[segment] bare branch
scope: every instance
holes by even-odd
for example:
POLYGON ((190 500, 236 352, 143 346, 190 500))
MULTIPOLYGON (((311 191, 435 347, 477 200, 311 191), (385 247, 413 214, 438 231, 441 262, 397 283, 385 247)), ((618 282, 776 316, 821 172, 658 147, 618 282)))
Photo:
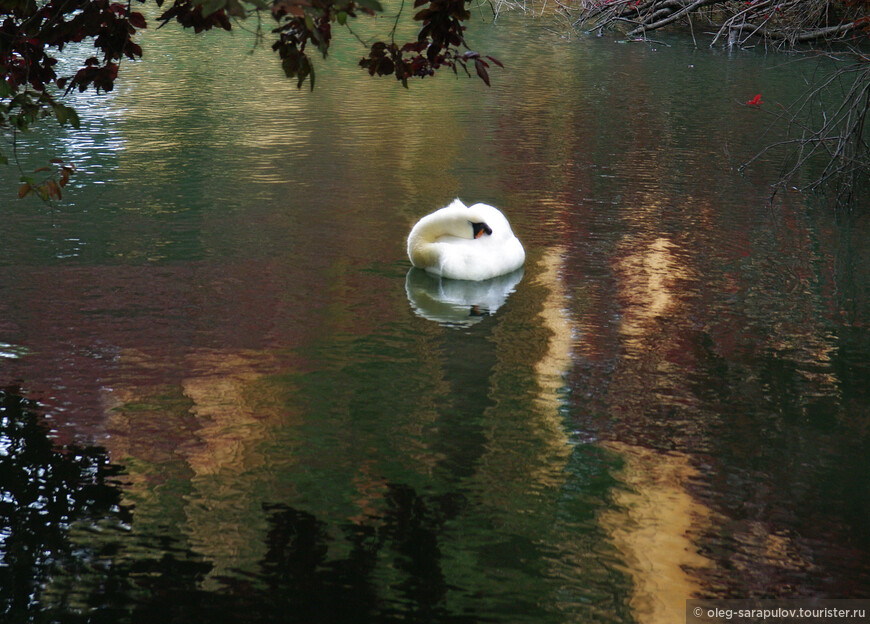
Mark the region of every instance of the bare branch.
POLYGON ((629 32, 627 36, 634 36, 642 33, 648 30, 652 30, 660 28, 672 23, 692 12, 704 6, 718 3, 721 0, 696 0, 691 4, 677 11, 669 14, 669 16, 652 23, 643 25, 629 32))

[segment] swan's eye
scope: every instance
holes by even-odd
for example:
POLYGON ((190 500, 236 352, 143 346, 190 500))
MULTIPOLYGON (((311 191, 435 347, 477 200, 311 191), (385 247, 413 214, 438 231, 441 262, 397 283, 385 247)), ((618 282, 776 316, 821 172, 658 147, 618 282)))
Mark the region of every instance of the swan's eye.
POLYGON ((491 228, 485 223, 475 223, 471 223, 473 230, 473 235, 475 239, 479 238, 485 234, 489 235, 493 234, 491 228))

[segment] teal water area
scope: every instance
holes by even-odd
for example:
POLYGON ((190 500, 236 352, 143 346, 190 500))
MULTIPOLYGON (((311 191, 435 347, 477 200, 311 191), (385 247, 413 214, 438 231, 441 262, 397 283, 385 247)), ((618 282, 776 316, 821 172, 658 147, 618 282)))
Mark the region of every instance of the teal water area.
POLYGON ((57 156, 75 162, 78 171, 57 204, 15 199, 18 171, 1 171, 0 331, 0 620, 12 622, 683 622, 686 598, 799 597, 868 598, 870 583, 868 433, 870 429, 870 274, 867 218, 837 216, 795 192, 769 193, 781 165, 772 152, 739 176, 736 167, 779 137, 771 111, 794 100, 818 66, 780 54, 694 49, 689 38, 627 44, 605 37, 559 37, 542 21, 506 15, 494 25, 479 20, 468 30, 472 42, 507 66, 492 70, 493 86, 445 74, 404 88, 356 69, 359 45, 349 36, 318 69, 315 92, 297 91, 270 53, 245 33, 183 36, 168 27, 143 33, 144 60, 124 65, 116 91, 102 97, 76 96, 82 131, 45 127, 17 140, 25 169, 57 156), (523 271, 477 287, 440 281, 410 269, 404 240, 415 220, 456 198, 502 207, 528 254, 523 271), (762 108, 743 105, 761 92, 762 108))

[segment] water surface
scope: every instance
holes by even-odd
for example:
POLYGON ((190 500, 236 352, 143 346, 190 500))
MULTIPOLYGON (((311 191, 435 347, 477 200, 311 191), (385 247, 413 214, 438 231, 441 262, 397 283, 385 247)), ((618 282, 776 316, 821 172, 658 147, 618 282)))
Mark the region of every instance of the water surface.
MULTIPOLYGON (((470 32, 475 44, 505 62, 491 87, 446 75, 405 88, 358 72, 353 41, 338 46, 310 94, 282 78, 276 61, 244 35, 178 36, 168 28, 144 35, 145 60, 123 67, 126 77, 106 98, 78 99, 84 131, 48 128, 25 138, 34 167, 55 155, 74 161, 79 171, 59 204, 4 200, 0 276, 2 410, 2 503, 0 608, 10 621, 443 622, 681 622, 687 597, 867 597, 870 582, 868 515, 868 223, 864 218, 835 218, 804 196, 769 191, 780 165, 771 155, 740 176, 733 169, 768 141, 769 114, 742 104, 760 92, 769 106, 792 101, 812 67, 781 56, 693 49, 685 39, 630 45, 605 38, 559 38, 538 22, 508 16, 494 26, 478 22, 470 32), (416 219, 456 197, 502 206, 528 253, 524 271, 474 292, 409 272, 404 239, 416 219)), ((2 179, 11 197, 16 173, 6 169, 2 179)))

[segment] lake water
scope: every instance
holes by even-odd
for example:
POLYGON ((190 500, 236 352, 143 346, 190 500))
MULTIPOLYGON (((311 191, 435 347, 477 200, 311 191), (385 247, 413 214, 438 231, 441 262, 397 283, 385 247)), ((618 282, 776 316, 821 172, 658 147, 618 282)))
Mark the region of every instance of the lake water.
POLYGON ((739 176, 734 169, 780 135, 768 132, 778 105, 792 102, 817 66, 761 51, 696 50, 684 37, 631 45, 606 37, 561 37, 541 21, 506 15, 495 26, 478 21, 468 31, 472 42, 507 65, 492 71, 493 86, 447 74, 410 85, 370 77, 354 66, 360 52, 352 40, 337 45, 311 94, 281 77, 279 63, 245 33, 178 36, 170 27, 144 34, 145 60, 124 65, 117 89, 103 98, 77 96, 83 131, 46 127, 20 140, 26 168, 58 155, 79 169, 60 203, 14 199, 18 173, 10 166, 1 171, 0 320, 0 493, 0 610, 4 622, 682 622, 687 597, 870 597, 870 277, 868 220, 822 211, 812 198, 768 189, 780 170, 773 153, 739 176), (501 206, 528 251, 524 271, 474 289, 409 271, 404 239, 416 219, 457 197, 501 206), (763 107, 743 106, 761 92, 763 107))

